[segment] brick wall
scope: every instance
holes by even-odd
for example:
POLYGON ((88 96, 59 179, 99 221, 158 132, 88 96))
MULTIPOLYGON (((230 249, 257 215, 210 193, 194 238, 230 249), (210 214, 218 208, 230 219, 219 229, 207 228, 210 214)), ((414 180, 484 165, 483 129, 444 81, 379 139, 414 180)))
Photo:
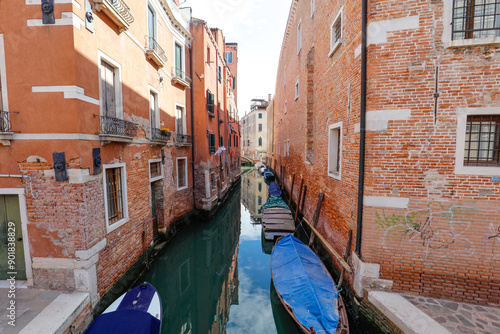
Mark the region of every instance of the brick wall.
MULTIPOLYGON (((457 131, 460 113, 473 111, 500 114, 499 86, 500 80, 500 49, 495 45, 479 45, 457 46, 460 42, 450 42, 449 29, 452 0, 439 1, 369 1, 369 26, 365 192, 361 253, 363 261, 381 264, 381 278, 394 280, 394 289, 433 296, 479 303, 499 305, 500 272, 494 266, 500 254, 497 244, 499 216, 496 209, 500 199, 500 184, 492 176, 497 174, 497 168, 485 173, 457 171, 457 144, 465 136, 457 131), (435 112, 436 80, 438 89, 436 117, 435 112)), ((315 210, 318 192, 326 193, 319 221, 319 229, 340 253, 344 252, 348 229, 356 233, 359 151, 360 95, 360 65, 361 1, 316 1, 316 11, 311 18, 310 2, 293 3, 277 76, 274 120, 276 125, 274 142, 282 147, 269 157, 277 160, 277 170, 285 166, 285 185, 290 191, 292 175, 296 175, 293 199, 298 199, 298 185, 303 177, 307 188, 303 214, 310 220, 315 210), (341 180, 328 176, 328 126, 342 121, 341 180), (342 8, 342 43, 330 56, 330 27, 342 8), (302 49, 297 53, 297 27, 300 21, 302 29, 302 49), (284 154, 284 140, 290 140, 289 157, 284 154), (307 61, 314 46, 314 65, 307 61), (299 98, 295 99, 295 84, 299 81, 299 98), (312 160, 306 161, 306 152, 310 152, 313 144, 312 160)))

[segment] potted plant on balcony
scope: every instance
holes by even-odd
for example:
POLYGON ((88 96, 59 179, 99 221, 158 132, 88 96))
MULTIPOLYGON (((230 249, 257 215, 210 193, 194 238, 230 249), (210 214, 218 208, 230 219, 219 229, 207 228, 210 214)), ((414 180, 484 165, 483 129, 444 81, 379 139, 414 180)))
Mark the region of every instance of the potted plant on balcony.
POLYGON ((162 135, 167 137, 167 139, 170 138, 171 133, 169 128, 161 128, 160 131, 162 135))

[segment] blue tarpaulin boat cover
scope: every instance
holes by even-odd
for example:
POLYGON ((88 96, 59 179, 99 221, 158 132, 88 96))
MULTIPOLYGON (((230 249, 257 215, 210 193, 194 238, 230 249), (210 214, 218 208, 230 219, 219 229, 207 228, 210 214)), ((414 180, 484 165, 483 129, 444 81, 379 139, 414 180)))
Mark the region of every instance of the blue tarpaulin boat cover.
POLYGON ((92 325, 86 333, 89 334, 158 334, 160 329, 161 321, 146 312, 126 309, 124 310, 119 310, 101 315, 94 321, 92 325))
POLYGON ((271 195, 270 196, 261 208, 261 209, 265 209, 275 207, 280 207, 285 209, 289 209, 288 205, 284 202, 281 196, 277 196, 271 195))
POLYGON ((281 190, 278 185, 274 182, 271 182, 268 190, 270 195, 279 196, 281 196, 281 190))
POLYGON ((316 333, 335 333, 339 319, 337 303, 337 290, 334 282, 323 263, 311 249, 290 234, 284 237, 274 246, 271 257, 272 278, 276 289, 286 304, 290 307, 298 321, 308 329, 312 326, 316 333))

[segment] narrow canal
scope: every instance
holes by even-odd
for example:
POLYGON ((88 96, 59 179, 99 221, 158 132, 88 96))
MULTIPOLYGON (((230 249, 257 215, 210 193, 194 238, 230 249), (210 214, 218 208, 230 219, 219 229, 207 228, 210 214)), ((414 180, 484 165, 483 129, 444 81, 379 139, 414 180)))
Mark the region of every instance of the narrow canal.
MULTIPOLYGON (((154 285, 162 298, 163 308, 162 334, 244 333, 297 334, 301 332, 280 302, 271 282, 270 255, 272 244, 261 241, 260 207, 267 200, 267 185, 255 169, 242 175, 241 184, 230 197, 213 220, 206 222, 200 221, 192 222, 172 239, 144 277, 144 279, 154 285)), ((379 333, 371 328, 369 331, 357 330, 351 325, 351 333, 379 333)))

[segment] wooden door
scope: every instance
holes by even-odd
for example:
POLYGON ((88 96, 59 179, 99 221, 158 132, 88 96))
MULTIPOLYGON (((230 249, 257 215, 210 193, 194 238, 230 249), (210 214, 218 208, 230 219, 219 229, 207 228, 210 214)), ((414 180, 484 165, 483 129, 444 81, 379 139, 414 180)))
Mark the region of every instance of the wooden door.
POLYGON ((22 225, 20 213, 19 199, 18 195, 0 195, 0 279, 5 279, 9 278, 13 275, 18 279, 26 279, 26 271, 22 233, 22 225), (7 260, 13 260, 14 263, 10 262, 7 260))

